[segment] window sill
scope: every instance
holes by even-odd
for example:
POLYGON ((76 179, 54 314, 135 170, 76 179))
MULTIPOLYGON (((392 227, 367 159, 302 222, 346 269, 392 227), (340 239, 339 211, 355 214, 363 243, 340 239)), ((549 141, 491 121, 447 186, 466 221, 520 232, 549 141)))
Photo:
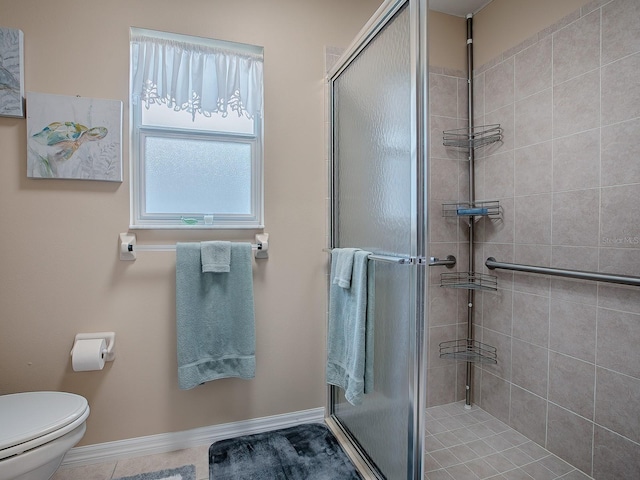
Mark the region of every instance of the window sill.
POLYGON ((239 230, 243 229, 252 230, 262 230, 265 228, 263 224, 257 225, 251 225, 243 224, 239 225, 235 224, 222 224, 212 225, 199 224, 195 225, 129 225, 129 230, 239 230))

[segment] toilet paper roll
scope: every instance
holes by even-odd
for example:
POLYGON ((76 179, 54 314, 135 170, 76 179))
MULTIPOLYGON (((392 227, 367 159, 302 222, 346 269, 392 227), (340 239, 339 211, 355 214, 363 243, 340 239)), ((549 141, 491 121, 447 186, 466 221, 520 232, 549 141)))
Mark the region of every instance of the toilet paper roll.
POLYGON ((106 343, 104 339, 86 339, 84 340, 77 340, 73 348, 72 359, 72 367, 74 371, 90 371, 103 369, 105 363, 103 351, 106 351, 106 343))

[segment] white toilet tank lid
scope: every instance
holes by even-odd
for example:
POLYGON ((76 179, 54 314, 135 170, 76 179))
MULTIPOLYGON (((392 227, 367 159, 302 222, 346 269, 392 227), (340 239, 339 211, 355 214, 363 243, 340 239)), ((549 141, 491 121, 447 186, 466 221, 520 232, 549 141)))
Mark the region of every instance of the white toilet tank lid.
MULTIPOLYGON (((0 458, 4 458, 1 451, 60 430, 69 431, 64 428, 76 422, 79 426, 89 414, 89 409, 87 401, 84 397, 74 394, 62 392, 28 392, 0 396, 0 458)), ((51 434, 52 439, 57 437, 51 434)))

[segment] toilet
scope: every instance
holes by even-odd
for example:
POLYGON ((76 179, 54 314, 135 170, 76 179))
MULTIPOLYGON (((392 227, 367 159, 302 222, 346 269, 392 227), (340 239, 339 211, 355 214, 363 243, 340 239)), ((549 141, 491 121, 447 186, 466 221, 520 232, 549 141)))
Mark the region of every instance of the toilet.
POLYGON ((0 480, 47 480, 51 478, 60 465, 65 454, 80 441, 86 430, 86 420, 90 411, 87 400, 79 395, 61 392, 28 392, 0 396, 0 480))

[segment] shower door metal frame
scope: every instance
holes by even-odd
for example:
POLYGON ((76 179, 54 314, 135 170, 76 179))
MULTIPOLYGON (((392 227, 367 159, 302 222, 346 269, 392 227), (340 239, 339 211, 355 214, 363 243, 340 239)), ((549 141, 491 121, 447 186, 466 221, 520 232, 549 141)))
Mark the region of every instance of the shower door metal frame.
MULTIPOLYGON (((407 268, 412 269, 411 280, 411 316, 410 337, 414 339, 410 344, 409 357, 413 359, 409 368, 409 410, 408 427, 409 443, 407 480, 422 480, 424 476, 423 456, 424 440, 424 414, 426 407, 427 318, 428 264, 427 250, 428 240, 428 191, 428 57, 427 34, 428 0, 387 0, 377 11, 361 31, 328 75, 330 124, 334 125, 334 81, 368 45, 385 26, 407 4, 410 16, 411 113, 411 236, 410 257, 415 260, 407 268)), ((335 386, 329 385, 327 389, 327 421, 338 427, 347 440, 349 449, 355 450, 359 458, 376 478, 382 478, 374 462, 360 446, 357 441, 335 415, 333 399, 335 386)), ((336 193, 335 158, 333 128, 329 128, 329 190, 331 221, 330 246, 334 247, 337 236, 337 227, 334 214, 336 193)))

